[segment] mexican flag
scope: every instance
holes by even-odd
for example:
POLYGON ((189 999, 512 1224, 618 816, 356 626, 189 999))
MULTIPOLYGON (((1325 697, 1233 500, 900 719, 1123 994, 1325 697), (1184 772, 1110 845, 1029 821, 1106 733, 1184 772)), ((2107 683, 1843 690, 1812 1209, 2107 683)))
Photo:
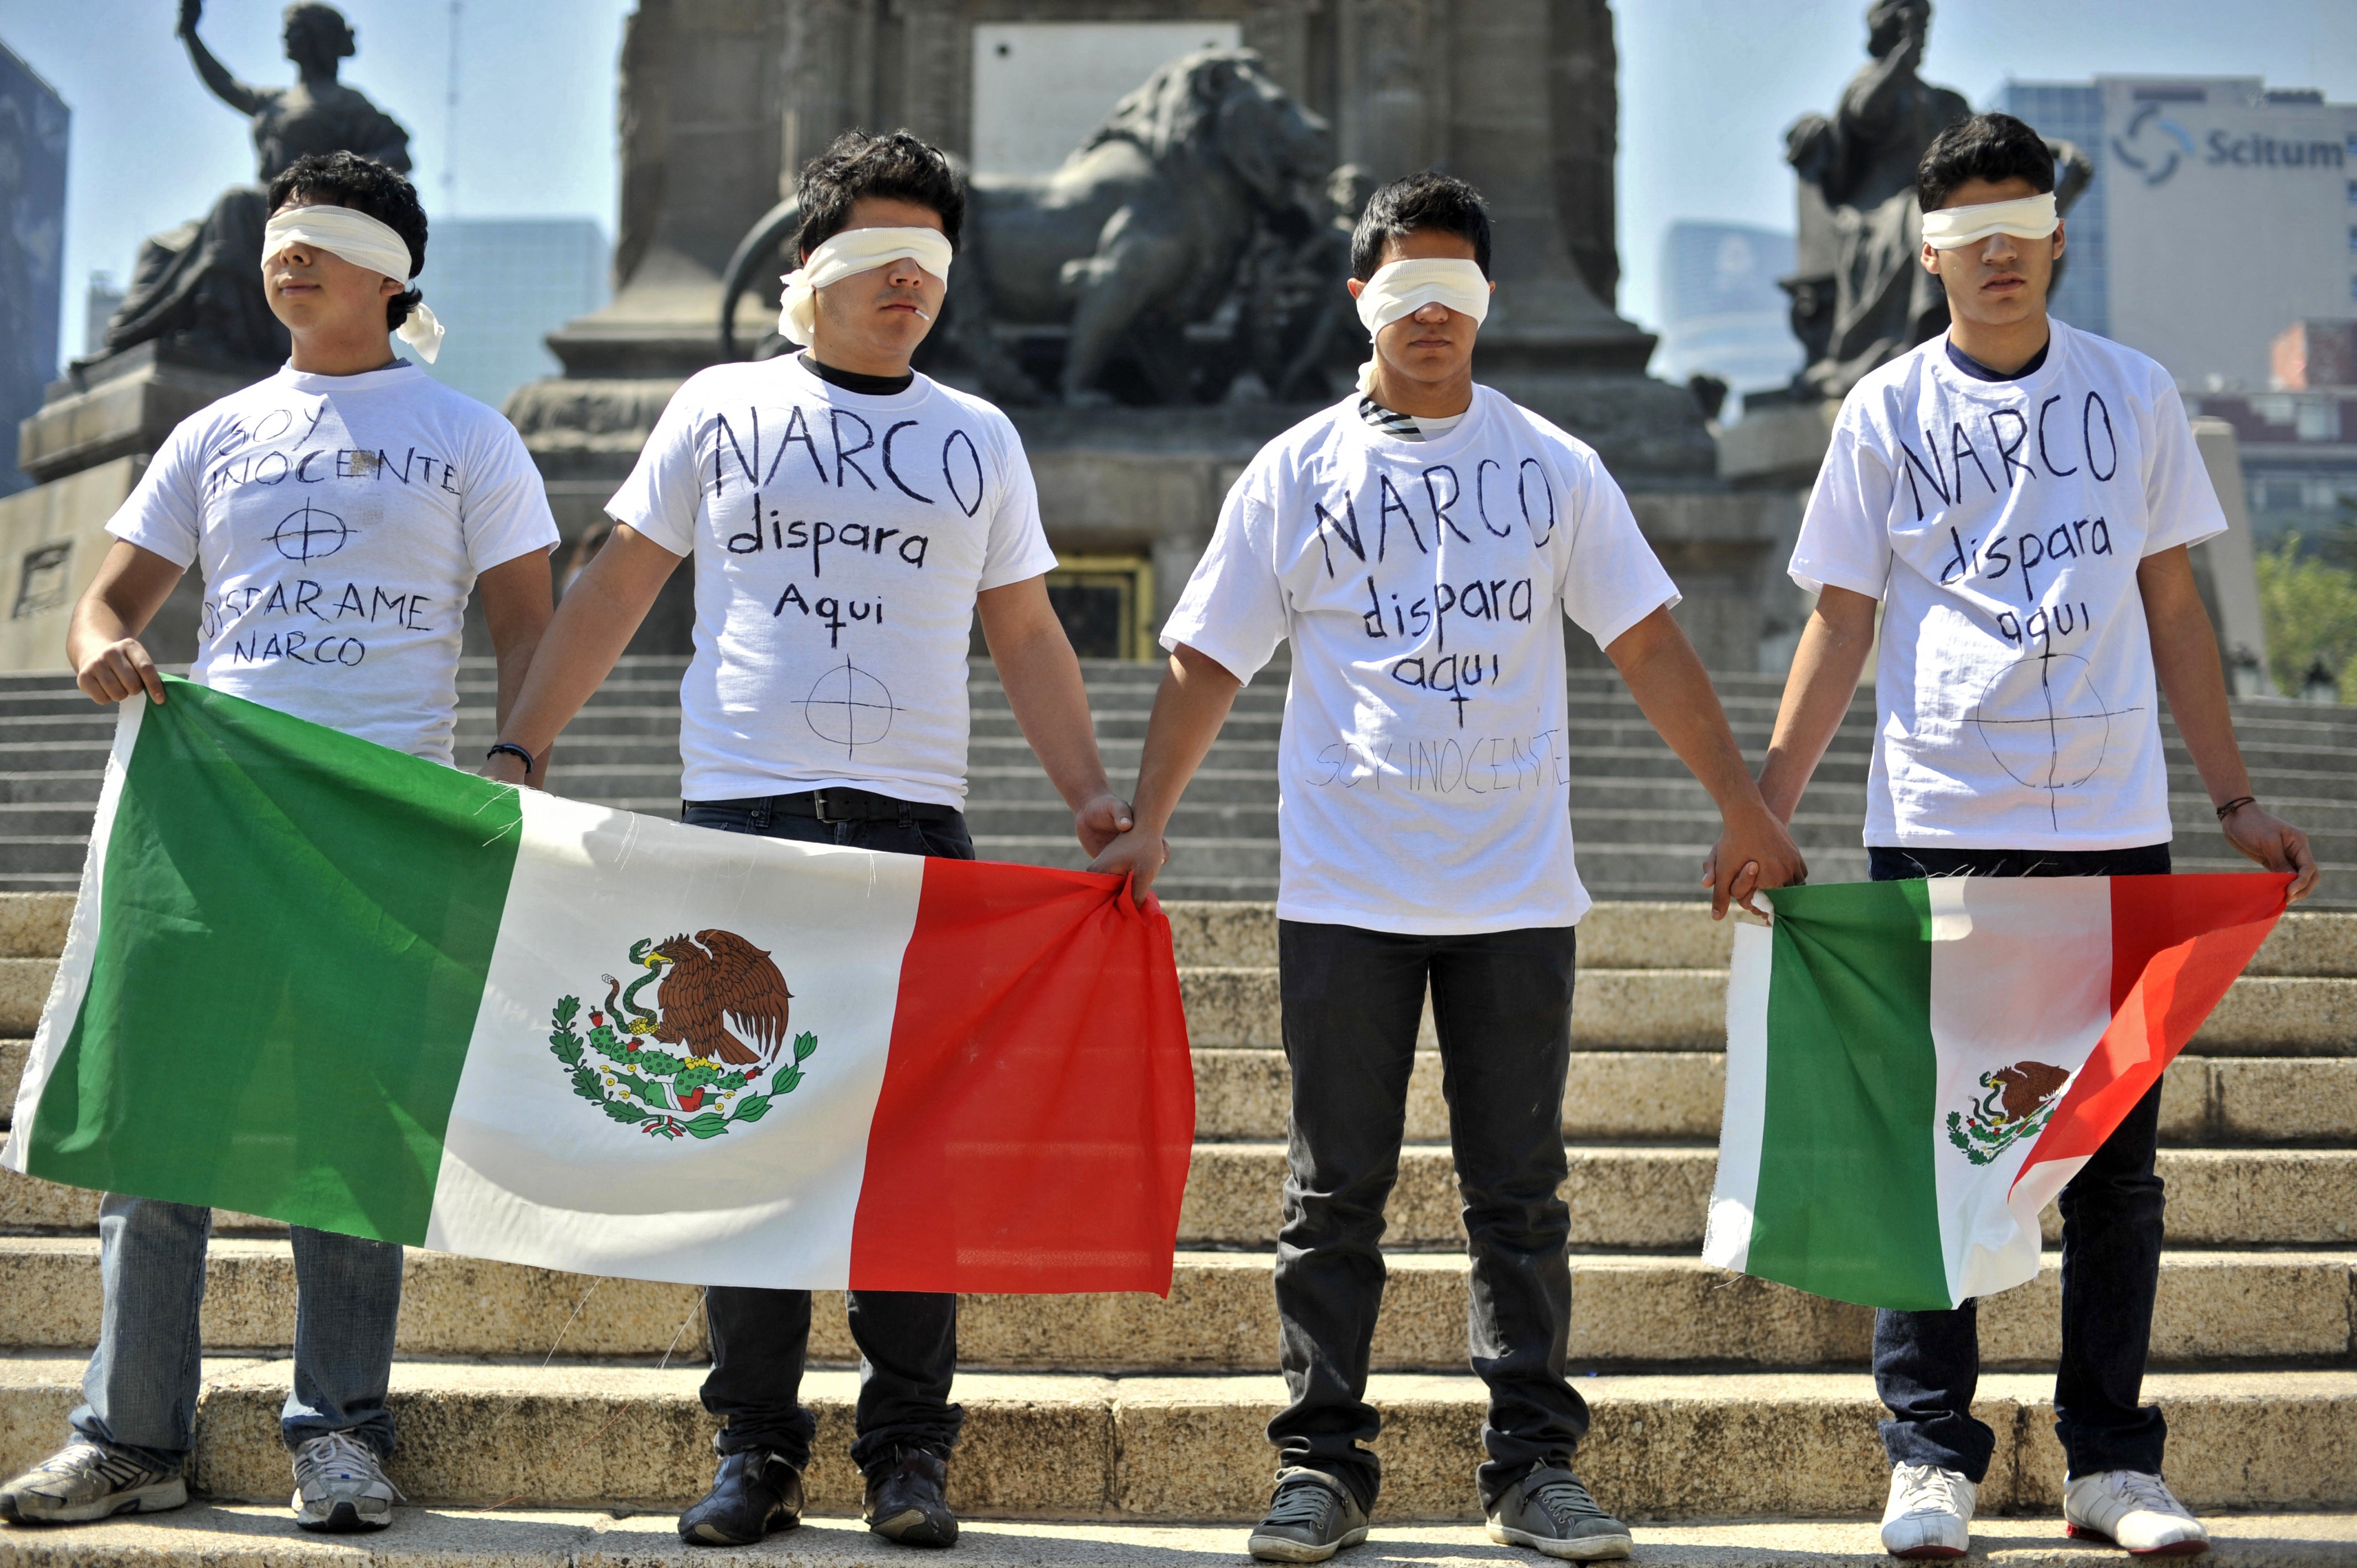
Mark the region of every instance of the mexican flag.
POLYGON ((1167 1293, 1194 1123, 1191 1069, 1167 918, 1107 876, 788 843, 686 826, 496 784, 175 680, 163 704, 124 703, 76 913, 21 1089, 5 1165, 59 1183, 251 1212, 315 1228, 556 1270, 708 1284, 940 1291, 1167 1293))
POLYGON ((2033 1280, 2040 1265, 2040 1213, 2152 1087, 2256 951, 2282 913, 2288 875, 2261 875, 2040 878, 1955 877, 1773 890, 1773 925, 1738 928, 1729 985, 1726 1109, 1704 1260, 1824 1296, 1894 1309, 1943 1309, 2033 1280))

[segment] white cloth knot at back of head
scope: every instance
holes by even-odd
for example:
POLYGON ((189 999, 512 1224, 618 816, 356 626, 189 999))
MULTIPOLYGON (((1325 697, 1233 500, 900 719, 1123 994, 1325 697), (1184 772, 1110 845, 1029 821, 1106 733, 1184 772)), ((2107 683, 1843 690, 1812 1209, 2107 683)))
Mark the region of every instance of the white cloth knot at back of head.
POLYGON ((1921 226, 1924 241, 1936 250, 1956 249, 2001 233, 2027 238, 2042 238, 2053 234, 2061 222, 2055 196, 2050 192, 2019 199, 1949 208, 1923 214, 1921 226))
POLYGON ((807 346, 813 341, 817 291, 843 279, 904 258, 914 260, 920 268, 946 283, 953 253, 948 239, 937 230, 918 227, 845 229, 814 248, 802 266, 780 278, 784 285, 779 325, 780 333, 795 345, 807 346))
MULTIPOLYGON (((1476 262, 1461 259, 1400 260, 1383 266, 1364 285, 1356 302, 1361 320, 1372 337, 1386 326, 1435 302, 1480 322, 1485 319, 1492 298, 1491 284, 1476 262)), ((1361 392, 1370 392, 1376 362, 1372 358, 1361 367, 1359 383, 1361 392)))
MULTIPOLYGON (((344 207, 322 204, 287 209, 271 216, 266 221, 262 260, 264 264, 290 245, 299 243, 331 253, 354 265, 380 273, 405 285, 412 274, 409 247, 398 231, 372 216, 344 207)), ((446 331, 433 312, 421 302, 414 306, 395 334, 429 363, 436 361, 446 331)))

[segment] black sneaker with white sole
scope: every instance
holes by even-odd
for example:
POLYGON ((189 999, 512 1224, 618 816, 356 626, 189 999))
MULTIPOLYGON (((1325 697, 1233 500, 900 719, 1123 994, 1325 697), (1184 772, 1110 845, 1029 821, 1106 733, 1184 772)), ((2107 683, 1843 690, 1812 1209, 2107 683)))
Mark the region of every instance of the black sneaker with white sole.
POLYGON ((1339 1480, 1321 1472, 1299 1466, 1281 1470, 1267 1514, 1247 1541, 1251 1556, 1263 1561, 1298 1563, 1321 1563, 1340 1550, 1362 1542, 1368 1535, 1367 1513, 1339 1480))
POLYGON ((1531 1548, 1554 1558, 1577 1561, 1626 1558, 1633 1546, 1628 1528, 1604 1511, 1572 1470, 1548 1466, 1533 1472, 1511 1488, 1488 1513, 1488 1534, 1497 1542, 1531 1548))
POLYGON ((0 1487, 0 1520, 20 1525, 94 1521, 125 1513, 167 1511, 183 1507, 188 1498, 185 1479, 179 1472, 158 1469, 117 1449, 83 1439, 73 1442, 46 1461, 0 1487))

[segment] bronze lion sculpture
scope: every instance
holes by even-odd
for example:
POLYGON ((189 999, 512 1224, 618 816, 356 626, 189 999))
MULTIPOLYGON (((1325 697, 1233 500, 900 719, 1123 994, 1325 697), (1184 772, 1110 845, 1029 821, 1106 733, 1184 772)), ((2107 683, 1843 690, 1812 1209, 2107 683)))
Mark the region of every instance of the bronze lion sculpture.
MULTIPOLYGON (((976 174, 942 327, 924 359, 963 360, 1001 403, 1039 402, 1042 389, 1004 347, 1001 328, 1063 334, 1061 365, 1052 372, 1056 391, 1068 403, 1105 400, 1109 384, 1132 402, 1186 402, 1200 397, 1186 328, 1211 317, 1235 290, 1239 266, 1265 221, 1300 219, 1333 164, 1327 124, 1274 82, 1253 50, 1208 49, 1175 59, 1118 102, 1106 121, 1054 171, 1040 176, 976 174)), ((725 358, 742 358, 732 326, 737 302, 791 244, 802 220, 791 198, 769 211, 738 245, 726 272, 718 330, 725 358)))

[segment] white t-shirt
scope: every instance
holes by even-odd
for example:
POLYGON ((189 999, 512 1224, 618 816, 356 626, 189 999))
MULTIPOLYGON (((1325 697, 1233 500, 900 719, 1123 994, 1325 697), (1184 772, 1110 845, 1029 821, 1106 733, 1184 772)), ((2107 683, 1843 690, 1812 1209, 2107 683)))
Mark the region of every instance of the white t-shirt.
POLYGON ((1355 393, 1266 446, 1230 491, 1211 545, 1161 635, 1166 648, 1186 643, 1247 681, 1288 637, 1295 652, 1279 751, 1280 918, 1419 934, 1455 934, 1575 924, 1591 902, 1576 874, 1568 805, 1565 646, 1559 609, 1603 645, 1678 596, 1594 451, 1490 389, 1477 387, 1471 409, 1457 427, 1423 441, 1398 440, 1364 424, 1355 393))
POLYGON ((694 656, 683 684, 683 792, 688 800, 727 800, 846 785, 919 802, 963 806, 970 726, 966 662, 976 593, 1043 575, 1056 566, 1017 433, 995 406, 921 376, 898 395, 865 396, 825 383, 795 357, 707 368, 676 392, 608 512, 668 551, 694 556, 694 656))
POLYGON ((542 480, 516 429, 496 411, 442 384, 407 362, 358 375, 328 377, 285 369, 210 405, 176 426, 107 531, 185 568, 200 561, 205 586, 194 681, 414 755, 450 763, 464 610, 478 574, 558 542, 542 480))
POLYGON ((2142 558, 2212 537, 2227 527, 2169 374, 2147 355, 2056 321, 2045 363, 2021 380, 1986 382, 1958 370, 1937 338, 1869 375, 1846 398, 1790 564, 1793 580, 1813 592, 1827 584, 1886 600, 1876 678, 1878 726, 1864 837, 1867 845, 2101 850, 2165 843, 2171 837, 2157 687, 2136 569, 2142 558))

